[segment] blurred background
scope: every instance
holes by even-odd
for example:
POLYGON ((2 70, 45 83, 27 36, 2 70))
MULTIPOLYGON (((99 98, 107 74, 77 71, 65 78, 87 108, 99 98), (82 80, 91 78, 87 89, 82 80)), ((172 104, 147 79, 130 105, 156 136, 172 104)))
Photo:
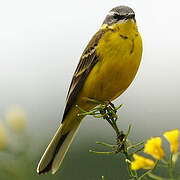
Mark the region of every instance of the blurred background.
POLYGON ((40 176, 36 174, 36 167, 41 156, 59 125, 62 117, 67 91, 74 71, 76 67, 82 52, 92 36, 99 28, 109 10, 118 5, 127 5, 134 9, 139 30, 143 39, 144 48, 141 66, 135 79, 126 92, 119 98, 115 101, 115 105, 123 104, 123 107, 118 111, 120 129, 126 131, 130 122, 133 127, 129 138, 134 142, 138 142, 146 139, 152 136, 160 136, 166 130, 176 128, 180 128, 179 114, 180 86, 180 51, 179 47, 180 37, 180 25, 179 2, 174 0, 170 1, 156 0, 147 1, 137 0, 108 0, 104 1, 88 0, 65 1, 51 0, 33 0, 29 1, 19 0, 8 0, 0 2, 0 117, 2 125, 2 132, 6 132, 7 126, 11 129, 9 133, 4 133, 4 138, 7 142, 11 142, 13 138, 17 138, 11 143, 12 147, 6 151, 13 150, 12 157, 8 157, 7 152, 0 153, 0 179, 5 180, 9 180, 12 176, 19 180, 24 179, 30 179, 37 180, 42 179, 85 180, 99 180, 103 174, 106 180, 128 179, 128 175, 124 161, 120 156, 97 156, 88 152, 89 149, 103 150, 103 147, 96 145, 96 141, 104 141, 110 143, 115 143, 114 135, 112 130, 105 121, 86 117, 71 146, 63 163, 62 167, 55 176, 50 175, 40 176), (11 116, 14 112, 14 108, 17 113, 13 116, 23 118, 22 122, 16 127, 13 126, 13 119, 11 123, 11 116))

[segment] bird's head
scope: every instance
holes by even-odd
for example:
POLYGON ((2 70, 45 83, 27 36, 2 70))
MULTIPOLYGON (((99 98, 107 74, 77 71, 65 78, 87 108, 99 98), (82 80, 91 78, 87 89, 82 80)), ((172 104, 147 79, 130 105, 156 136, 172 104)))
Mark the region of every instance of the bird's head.
POLYGON ((108 14, 105 19, 101 28, 104 29, 114 29, 119 28, 120 25, 121 27, 121 28, 125 28, 127 32, 128 31, 131 30, 132 27, 138 28, 136 26, 135 13, 130 7, 126 6, 119 6, 114 8, 108 13, 108 14), (122 27, 123 25, 125 27, 122 27))
POLYGON ((124 23, 125 23, 130 20, 131 21, 132 21, 136 22, 135 18, 135 14, 133 10, 130 7, 126 6, 119 6, 114 8, 110 11, 109 12, 104 21, 103 24, 107 24, 107 25, 111 26, 117 23, 123 24, 124 23))

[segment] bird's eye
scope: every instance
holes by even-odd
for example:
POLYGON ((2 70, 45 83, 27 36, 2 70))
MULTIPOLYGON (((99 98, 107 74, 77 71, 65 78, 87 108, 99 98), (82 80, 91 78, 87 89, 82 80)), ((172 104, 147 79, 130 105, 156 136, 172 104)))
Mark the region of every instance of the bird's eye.
POLYGON ((124 15, 114 14, 113 17, 118 20, 125 18, 125 16, 124 15))

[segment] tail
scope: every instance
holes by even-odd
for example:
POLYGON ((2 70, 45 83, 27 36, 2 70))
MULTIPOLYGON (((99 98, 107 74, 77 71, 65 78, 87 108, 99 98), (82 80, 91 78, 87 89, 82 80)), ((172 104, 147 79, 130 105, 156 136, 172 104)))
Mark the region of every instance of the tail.
POLYGON ((52 175, 53 173, 54 175, 60 166, 71 143, 76 133, 79 128, 80 124, 80 122, 74 126, 68 133, 62 135, 63 125, 62 123, 61 125, 57 131, 51 142, 47 148, 40 161, 37 168, 37 173, 41 174, 45 174, 46 173, 52 169, 52 175))

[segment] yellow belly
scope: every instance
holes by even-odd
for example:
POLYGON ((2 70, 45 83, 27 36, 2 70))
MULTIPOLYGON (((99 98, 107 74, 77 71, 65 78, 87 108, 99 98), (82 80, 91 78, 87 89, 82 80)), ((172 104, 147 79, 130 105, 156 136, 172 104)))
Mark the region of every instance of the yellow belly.
MULTIPOLYGON (((140 34, 136 32, 133 36, 126 38, 121 38, 119 32, 110 32, 110 34, 106 34, 100 42, 97 48, 97 52, 99 60, 98 62, 92 70, 86 80, 82 90, 80 94, 81 99, 83 97, 88 97, 104 101, 109 100, 113 100, 123 93, 126 90, 133 80, 136 74, 141 60, 142 52, 142 42, 140 34)), ((81 104, 80 100, 79 102, 81 104)))
MULTIPOLYGON (((82 116, 78 117, 79 110, 74 105, 78 105, 82 108, 88 111, 97 105, 91 103, 86 100, 85 101, 86 97, 93 98, 97 100, 105 101, 109 100, 111 101, 119 96, 126 90, 133 80, 136 74, 141 60, 142 52, 142 42, 140 34, 137 32, 136 28, 133 33, 132 29, 130 34, 125 34, 125 37, 121 36, 123 32, 121 31, 115 31, 117 32, 111 31, 105 33, 105 34, 99 42, 96 50, 98 57, 98 61, 91 71, 86 80, 84 84, 82 89, 78 95, 66 118, 68 119, 65 125, 66 126, 65 131, 67 131, 72 127, 73 127, 76 122, 82 120, 82 116)), ((127 32, 127 29, 124 29, 124 32, 127 32)))

